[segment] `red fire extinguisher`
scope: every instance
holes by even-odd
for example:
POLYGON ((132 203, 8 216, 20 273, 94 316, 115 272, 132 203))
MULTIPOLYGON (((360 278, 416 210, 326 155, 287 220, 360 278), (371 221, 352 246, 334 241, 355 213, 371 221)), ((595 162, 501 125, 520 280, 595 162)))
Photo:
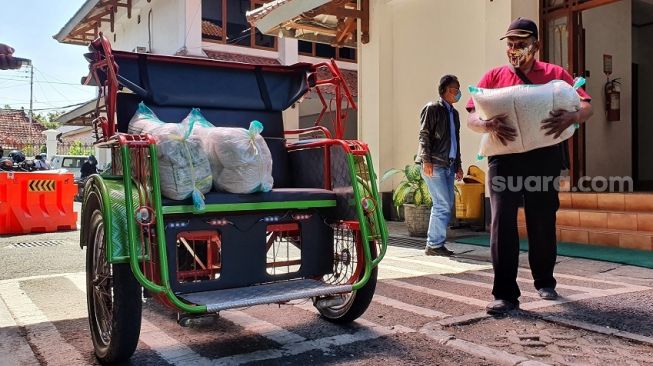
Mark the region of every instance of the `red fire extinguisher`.
POLYGON ((611 80, 609 78, 604 87, 606 108, 605 107, 607 121, 620 121, 620 88, 621 84, 618 80, 620 79, 618 78, 611 80))

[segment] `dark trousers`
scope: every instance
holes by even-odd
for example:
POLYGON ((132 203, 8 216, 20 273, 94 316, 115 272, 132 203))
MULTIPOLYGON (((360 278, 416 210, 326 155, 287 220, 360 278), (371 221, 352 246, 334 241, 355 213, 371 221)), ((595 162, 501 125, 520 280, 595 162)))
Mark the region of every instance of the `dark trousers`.
POLYGON ((556 281, 553 275, 556 258, 556 213, 559 207, 558 192, 553 180, 560 175, 560 153, 557 145, 518 154, 512 154, 489 157, 489 176, 492 217, 491 230, 491 248, 494 276, 493 294, 495 298, 516 302, 521 294, 516 280, 518 271, 519 249, 519 240, 517 226, 517 218, 518 208, 523 198, 528 235, 529 253, 528 258, 536 289, 548 287, 555 288, 556 281))

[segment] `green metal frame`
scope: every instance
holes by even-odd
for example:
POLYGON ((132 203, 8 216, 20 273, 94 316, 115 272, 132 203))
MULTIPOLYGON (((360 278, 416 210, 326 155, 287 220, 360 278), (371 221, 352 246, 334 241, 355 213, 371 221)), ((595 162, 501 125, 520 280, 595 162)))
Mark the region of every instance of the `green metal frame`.
MULTIPOLYGON (((201 213, 212 212, 233 212, 240 211, 263 210, 294 209, 302 209, 324 207, 336 207, 336 200, 308 200, 306 201, 276 202, 242 203, 230 204, 207 204, 201 213)), ((199 213, 195 209, 193 205, 185 205, 183 206, 162 206, 162 213, 164 214, 199 213)))
POLYGON ((376 180, 376 175, 373 168, 371 156, 369 152, 364 155, 370 180, 366 190, 372 194, 370 198, 374 201, 375 207, 372 218, 374 221, 375 226, 379 228, 378 236, 372 235, 370 227, 362 205, 362 201, 364 197, 359 184, 366 184, 359 181, 354 159, 355 155, 350 153, 347 157, 356 205, 356 209, 359 220, 359 225, 363 242, 363 246, 365 261, 365 267, 363 277, 353 284, 353 290, 357 290, 363 287, 370 278, 373 268, 377 266, 385 255, 387 248, 388 233, 386 224, 382 214, 376 180), (380 251, 375 259, 373 259, 369 242, 380 240, 380 251))
MULTIPOLYGON (((142 189, 137 182, 133 181, 131 171, 131 158, 128 145, 124 145, 120 147, 123 170, 122 183, 119 177, 107 177, 93 176, 93 184, 101 196, 104 219, 110 224, 104 226, 107 240, 107 259, 109 263, 128 263, 135 277, 142 286, 153 293, 162 294, 176 307, 187 313, 203 313, 207 311, 206 306, 188 304, 177 297, 173 292, 170 285, 165 238, 164 225, 156 225, 156 243, 159 253, 159 268, 161 284, 156 283, 147 278, 141 269, 140 261, 149 258, 140 252, 141 245, 136 222, 133 214, 138 206, 138 190, 142 189), (126 224, 127 232, 112 229, 113 224, 122 225, 126 224), (124 248, 116 248, 114 243, 126 243, 128 251, 124 254, 124 248), (117 194, 122 189, 123 195, 117 194)), ((355 154, 347 153, 347 162, 350 172, 360 230, 362 234, 365 263, 363 275, 353 286, 353 290, 358 290, 367 283, 374 267, 378 265, 386 252, 388 232, 380 207, 380 203, 375 174, 370 154, 366 153, 364 157, 368 171, 369 183, 356 174, 355 154), (361 203, 365 197, 374 200, 375 209, 370 216, 366 215, 361 203), (369 242, 379 242, 381 251, 373 258, 369 242), (378 229, 377 234, 373 233, 368 220, 378 229)), ((336 205, 336 200, 317 200, 313 201, 231 204, 209 204, 202 213, 213 212, 230 212, 248 210, 283 209, 300 209, 318 207, 332 207, 336 205)), ((162 206, 156 144, 149 145, 153 206, 156 223, 162 223, 165 214, 188 214, 199 213, 190 206, 162 206)))

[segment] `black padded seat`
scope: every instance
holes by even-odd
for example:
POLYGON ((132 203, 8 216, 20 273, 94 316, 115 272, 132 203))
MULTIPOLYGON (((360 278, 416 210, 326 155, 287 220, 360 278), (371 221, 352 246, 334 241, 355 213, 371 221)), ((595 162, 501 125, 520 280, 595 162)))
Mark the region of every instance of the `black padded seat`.
MULTIPOLYGON (((334 192, 329 190, 312 188, 275 188, 268 192, 260 192, 248 194, 237 194, 226 192, 219 192, 211 191, 205 195, 205 204, 228 204, 247 203, 270 202, 299 201, 331 200, 335 200, 336 196, 334 192)), ((192 205, 192 199, 189 198, 181 201, 164 198, 162 203, 167 206, 182 205, 192 205)))

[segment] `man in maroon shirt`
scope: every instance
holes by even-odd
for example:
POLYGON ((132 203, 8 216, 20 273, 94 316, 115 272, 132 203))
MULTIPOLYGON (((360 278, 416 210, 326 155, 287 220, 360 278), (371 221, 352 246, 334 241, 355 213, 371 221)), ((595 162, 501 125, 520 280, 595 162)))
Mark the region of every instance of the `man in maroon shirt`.
MULTIPOLYGON (((541 298, 554 301, 558 296, 555 290, 556 282, 553 273, 556 257, 556 213, 559 207, 558 193, 553 181, 563 168, 567 168, 561 145, 554 145, 521 153, 491 156, 488 161, 489 165, 490 193, 492 215, 491 232, 491 248, 494 274, 493 295, 495 299, 486 307, 488 314, 501 315, 518 308, 520 292, 517 282, 519 247, 517 224, 518 207, 523 197, 529 244, 529 262, 535 285, 541 298), (529 189, 523 184, 528 178, 541 184, 536 189, 529 189), (519 185, 494 183, 511 181, 519 185)), ((527 83, 542 84, 557 79, 573 84, 572 76, 560 66, 535 60, 535 55, 540 48, 537 26, 532 20, 517 17, 510 25, 507 32, 501 39, 507 39, 507 56, 510 64, 492 69, 483 76, 478 86, 484 88, 498 88, 527 83)), ((589 95, 579 88, 578 92, 581 99, 581 108, 576 111, 551 110, 550 117, 541 121, 543 133, 557 137, 572 124, 585 122, 592 114, 589 95)), ((467 124, 474 132, 494 134, 504 145, 516 139, 516 130, 505 123, 505 116, 497 116, 483 121, 475 111, 473 102, 470 98, 466 108, 470 113, 467 124)))

